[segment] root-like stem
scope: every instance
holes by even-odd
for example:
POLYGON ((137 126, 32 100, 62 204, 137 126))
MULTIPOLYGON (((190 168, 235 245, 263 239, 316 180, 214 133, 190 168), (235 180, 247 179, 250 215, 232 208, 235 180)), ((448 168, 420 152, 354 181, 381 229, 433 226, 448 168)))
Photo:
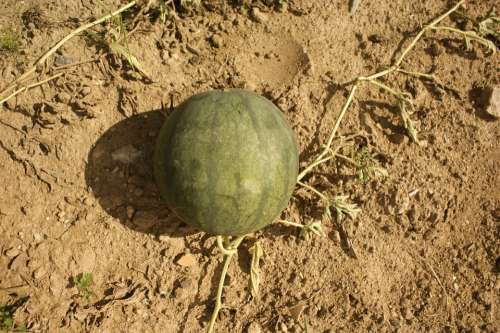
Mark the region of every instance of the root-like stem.
POLYGON ((215 301, 215 306, 211 316, 208 329, 208 333, 214 332, 214 328, 216 320, 220 311, 222 307, 222 294, 224 286, 225 278, 226 277, 229 265, 234 254, 236 254, 238 247, 246 236, 240 236, 234 239, 235 240, 230 240, 229 237, 224 237, 226 242, 223 242, 223 236, 217 236, 217 243, 220 250, 224 255, 224 261, 215 301))

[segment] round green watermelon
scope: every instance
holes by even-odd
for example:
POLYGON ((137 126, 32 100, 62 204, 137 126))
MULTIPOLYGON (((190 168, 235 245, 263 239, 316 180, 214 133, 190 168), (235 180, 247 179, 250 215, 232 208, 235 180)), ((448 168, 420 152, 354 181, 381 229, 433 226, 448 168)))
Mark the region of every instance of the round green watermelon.
POLYGON ((259 230, 273 221, 287 205, 297 180, 298 168, 298 148, 293 132, 278 108, 267 99, 253 92, 242 90, 230 90, 228 91, 211 91, 192 96, 175 109, 162 127, 155 146, 154 167, 155 179, 161 194, 169 208, 186 223, 214 235, 236 236, 243 235, 259 230))

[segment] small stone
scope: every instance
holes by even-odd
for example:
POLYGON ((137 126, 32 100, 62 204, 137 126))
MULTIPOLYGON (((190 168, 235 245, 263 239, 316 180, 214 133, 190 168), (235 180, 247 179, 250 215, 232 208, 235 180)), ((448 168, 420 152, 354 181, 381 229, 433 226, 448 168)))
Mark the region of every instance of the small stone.
POLYGON ((222 45, 222 38, 218 35, 215 34, 210 37, 209 40, 212 46, 216 48, 220 48, 222 45))
POLYGON ((182 251, 185 249, 185 245, 184 238, 180 237, 173 237, 169 235, 160 235, 159 238, 160 241, 166 244, 168 248, 170 253, 178 253, 182 251))
POLYGON ((427 241, 432 240, 435 236, 435 234, 434 229, 430 229, 426 231, 423 236, 423 239, 427 241))
POLYGON ((131 206, 127 206, 126 209, 126 214, 128 219, 131 220, 134 216, 136 211, 134 207, 131 206))
POLYGON ((340 234, 338 230, 334 230, 332 233, 332 239, 335 243, 336 244, 340 244, 341 240, 340 234))
POLYGON ((410 320, 414 318, 412 311, 407 307, 403 307, 401 310, 401 312, 403 316, 406 320, 410 320))
POLYGON ((285 323, 281 322, 280 325, 280 330, 282 333, 286 333, 288 332, 288 328, 285 323))
POLYGON ((304 310, 305 309, 305 305, 301 304, 298 304, 288 309, 292 318, 297 321, 299 320, 300 316, 304 310))
POLYGON ((30 210, 28 206, 23 206, 20 208, 21 212, 25 215, 28 215, 29 214, 29 210, 30 210))
POLYGON ((433 42, 427 50, 429 54, 435 57, 439 56, 440 55, 444 52, 443 48, 439 43, 435 42, 433 42))
POLYGON ((262 331, 262 329, 260 325, 256 322, 252 322, 247 328, 246 333, 261 333, 262 331))
POLYGON ((5 107, 10 110, 11 110, 11 111, 15 109, 16 105, 16 103, 15 98, 12 98, 8 99, 8 100, 4 102, 5 107))
POLYGON ((176 260, 176 264, 183 267, 189 267, 193 266, 197 262, 195 258, 192 254, 186 253, 188 254, 183 254, 176 260))
POLYGON ((20 253, 20 251, 16 248, 12 248, 8 250, 5 253, 6 256, 10 258, 13 258, 19 255, 20 253))
POLYGON ((181 300, 187 298, 195 289, 196 288, 194 280, 189 278, 183 278, 176 284, 178 284, 177 288, 174 289, 173 296, 174 296, 176 300, 181 300))
POLYGON ((399 133, 395 133, 391 135, 390 134, 389 140, 395 144, 404 144, 408 142, 409 141, 407 136, 403 134, 399 133))
POLYGON ((58 102, 65 103, 69 103, 69 102, 71 99, 71 95, 65 92, 61 92, 56 95, 56 99, 58 102))
POLYGON ((76 311, 73 316, 77 321, 83 322, 87 317, 87 313, 83 310, 78 310, 80 311, 76 311))
POLYGON ((130 145, 126 145, 116 150, 111 153, 111 156, 113 160, 121 162, 125 164, 130 164, 142 155, 142 152, 135 148, 134 146, 130 145))
POLYGON ((492 116, 496 118, 500 118, 500 86, 496 86, 496 87, 487 89, 488 93, 488 102, 487 102, 485 111, 492 116))
POLYGON ((40 243, 45 239, 45 235, 42 233, 35 232, 34 234, 33 232, 33 237, 35 244, 39 244, 40 243))
POLYGON ((268 18, 266 14, 262 13, 258 7, 252 7, 251 14, 252 18, 255 19, 256 22, 260 23, 264 23, 268 21, 268 18))
POLYGON ((392 229, 391 225, 387 224, 383 226, 382 229, 385 233, 390 234, 392 233, 392 229))
POLYGON ((44 267, 40 267, 36 269, 33 273, 33 277, 38 280, 39 279, 43 277, 46 273, 46 271, 44 267))
POLYGON ((84 86, 81 91, 81 94, 84 96, 86 96, 90 94, 91 92, 91 88, 87 86, 84 86))
POLYGON ((55 65, 59 67, 62 66, 68 65, 72 63, 72 60, 69 58, 62 55, 56 55, 54 62, 55 65))
POLYGON ((379 34, 373 34, 368 37, 368 40, 373 43, 381 43, 387 40, 386 39, 384 36, 383 36, 379 34))

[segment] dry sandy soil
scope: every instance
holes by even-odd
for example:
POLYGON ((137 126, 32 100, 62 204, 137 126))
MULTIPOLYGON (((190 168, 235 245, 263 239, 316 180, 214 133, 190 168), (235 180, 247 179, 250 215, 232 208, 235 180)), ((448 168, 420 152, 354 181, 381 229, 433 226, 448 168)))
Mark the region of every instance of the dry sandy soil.
MULTIPOLYGON (((113 33, 120 29, 116 22, 100 25, 66 43, 29 82, 63 72, 58 78, 17 96, 0 107, 0 305, 14 305, 14 322, 34 332, 200 332, 206 328, 220 274, 221 259, 213 237, 191 229, 172 216, 160 200, 151 173, 151 152, 156 135, 165 117, 159 110, 204 90, 244 87, 268 96, 283 110, 300 142, 302 168, 311 160, 324 144, 346 99, 350 80, 388 66, 403 42, 454 4, 450 1, 365 0, 354 15, 349 14, 347 0, 294 0, 280 7, 269 1, 254 1, 261 11, 254 16, 240 4, 214 0, 162 22, 154 10, 141 12, 135 7, 123 16, 130 52, 137 58, 149 79, 134 70, 108 47, 113 33), (89 272, 93 279, 87 298, 78 291, 73 278, 89 272)), ((429 32, 403 62, 406 69, 435 74, 447 88, 439 90, 432 84, 404 74, 390 75, 384 83, 411 93, 416 105, 413 117, 423 145, 411 143, 394 108, 394 98, 371 86, 362 86, 340 127, 339 135, 358 135, 342 152, 346 155, 367 151, 389 175, 361 180, 355 167, 340 158, 317 169, 304 180, 329 195, 345 195, 362 209, 355 219, 344 219, 340 225, 323 219, 326 237, 301 238, 297 229, 274 223, 257 234, 266 254, 261 266, 260 299, 251 299, 248 286, 251 240, 244 242, 231 266, 222 311, 216 327, 223 332, 499 332, 500 243, 499 121, 484 112, 484 88, 499 85, 499 58, 477 43, 468 51, 459 35, 429 32)), ((0 89, 5 87, 57 41, 77 27, 125 4, 117 0, 55 0, 1 0, 0 27, 15 30, 21 43, 19 51, 0 53, 0 89)), ((322 203, 299 186, 282 217, 302 223, 321 218, 322 203)), ((473 20, 483 20, 497 3, 493 0, 470 0, 465 11, 473 20)), ((470 30, 475 25, 456 14, 442 24, 470 30)))

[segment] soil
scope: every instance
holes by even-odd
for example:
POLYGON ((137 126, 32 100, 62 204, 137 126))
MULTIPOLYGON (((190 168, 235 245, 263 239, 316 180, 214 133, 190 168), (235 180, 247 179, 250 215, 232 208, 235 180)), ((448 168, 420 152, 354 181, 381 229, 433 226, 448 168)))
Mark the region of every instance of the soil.
MULTIPOLYGON (((66 43, 29 83, 62 72, 60 77, 9 100, 0 108, 0 306, 17 302, 13 320, 33 332, 198 332, 206 330, 223 262, 213 237, 192 229, 176 219, 161 202, 151 174, 151 150, 168 108, 193 94, 210 89, 247 88, 273 99, 288 119, 300 142, 302 167, 311 162, 326 141, 345 102, 349 86, 344 84, 361 75, 369 75, 389 64, 402 45, 422 27, 454 4, 448 1, 363 0, 354 15, 349 14, 348 0, 303 0, 276 6, 273 1, 254 2, 258 12, 237 2, 207 1, 200 8, 180 10, 178 16, 162 22, 154 10, 140 12, 136 7, 123 15, 130 52, 139 61, 144 75, 133 70, 119 55, 110 53, 110 37, 121 29, 117 22, 100 25, 66 43), (90 297, 83 297, 73 279, 91 272, 90 297)), ((500 84, 500 58, 477 43, 468 51, 459 35, 429 32, 403 62, 405 69, 435 74, 447 88, 438 90, 433 84, 399 73, 382 80, 388 85, 411 93, 416 105, 412 117, 423 144, 411 143, 396 113, 394 97, 366 84, 359 90, 339 129, 340 136, 357 135, 342 152, 366 151, 389 173, 387 177, 358 178, 358 170, 340 158, 326 163, 303 180, 331 196, 344 195, 363 210, 353 219, 347 218, 338 223, 323 218, 324 237, 301 238, 298 229, 274 223, 255 235, 266 253, 261 266, 260 298, 250 298, 249 277, 251 239, 244 242, 230 268, 224 295, 224 306, 216 325, 219 332, 499 332, 500 246, 499 120, 485 112, 484 91, 500 84)), ((67 33, 125 3, 120 1, 66 0, 3 0, 0 5, 0 27, 11 27, 19 36, 21 47, 18 52, 0 54, 0 90, 17 77, 67 33)), ((321 219, 322 202, 299 186, 282 218, 302 223, 321 219)), ((491 0, 467 1, 466 13, 479 22, 499 3, 491 0)), ((471 22, 455 14, 442 24, 465 29, 474 28, 471 22)))

